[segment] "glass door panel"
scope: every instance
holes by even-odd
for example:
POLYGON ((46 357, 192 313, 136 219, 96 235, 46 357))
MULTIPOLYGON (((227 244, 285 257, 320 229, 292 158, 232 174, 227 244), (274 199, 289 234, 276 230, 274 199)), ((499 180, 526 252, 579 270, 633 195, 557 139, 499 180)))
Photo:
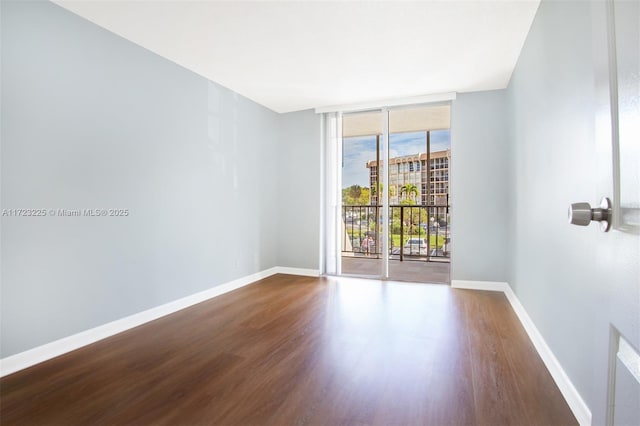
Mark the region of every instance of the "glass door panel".
POLYGON ((382 276, 384 258, 382 248, 383 235, 382 222, 382 160, 382 112, 375 112, 344 114, 342 121, 342 154, 341 193, 342 200, 341 211, 342 232, 341 251, 341 270, 343 275, 365 276, 378 278, 382 276))
POLYGON ((389 231, 389 279, 422 282, 449 283, 449 241, 450 223, 448 199, 450 150, 450 105, 438 105, 396 109, 389 111, 389 231))

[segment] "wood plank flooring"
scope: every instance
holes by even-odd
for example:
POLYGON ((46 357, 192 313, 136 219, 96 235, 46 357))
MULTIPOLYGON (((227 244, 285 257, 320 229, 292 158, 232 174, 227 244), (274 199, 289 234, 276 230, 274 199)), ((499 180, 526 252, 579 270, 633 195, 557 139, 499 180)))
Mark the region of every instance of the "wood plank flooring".
POLYGON ((570 425, 578 424, 502 293, 450 289, 444 285, 397 283, 341 278, 317 278, 276 275, 262 281, 96 343, 60 357, 0 379, 0 423, 4 425, 317 425, 570 425))

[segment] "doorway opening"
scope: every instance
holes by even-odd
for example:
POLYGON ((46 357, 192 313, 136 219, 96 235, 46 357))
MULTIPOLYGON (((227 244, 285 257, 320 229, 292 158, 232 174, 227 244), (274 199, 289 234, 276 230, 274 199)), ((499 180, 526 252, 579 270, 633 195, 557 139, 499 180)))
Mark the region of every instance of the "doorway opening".
POLYGON ((346 114, 342 118, 342 131, 341 220, 342 224, 341 259, 341 274, 415 282, 450 283, 450 247, 449 166, 451 159, 450 128, 450 108, 448 104, 346 114))

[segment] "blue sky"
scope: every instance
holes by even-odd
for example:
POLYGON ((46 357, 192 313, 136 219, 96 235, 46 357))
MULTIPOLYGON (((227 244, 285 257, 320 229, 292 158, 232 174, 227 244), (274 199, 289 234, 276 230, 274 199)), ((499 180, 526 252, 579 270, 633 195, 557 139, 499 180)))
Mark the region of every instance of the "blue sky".
MULTIPOLYGON (((358 137, 345 138, 343 148, 343 168, 342 183, 343 189, 352 185, 359 185, 363 187, 369 187, 369 174, 366 165, 367 161, 376 159, 376 140, 375 136, 364 136, 358 137)), ((426 147, 425 132, 414 132, 410 133, 390 134, 390 158, 394 157, 419 153, 426 152, 426 147)), ((450 130, 431 131, 431 151, 434 152, 450 148, 450 130)))

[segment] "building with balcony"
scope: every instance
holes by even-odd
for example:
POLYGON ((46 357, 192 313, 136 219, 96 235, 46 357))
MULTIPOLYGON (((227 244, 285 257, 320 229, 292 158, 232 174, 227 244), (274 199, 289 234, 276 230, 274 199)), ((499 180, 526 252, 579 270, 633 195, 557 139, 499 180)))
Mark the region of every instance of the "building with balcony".
MULTIPOLYGON (((418 192, 415 196, 416 203, 423 205, 446 205, 449 192, 449 166, 451 155, 450 150, 442 150, 430 154, 424 153, 390 158, 389 178, 390 192, 389 205, 397 205, 405 198, 411 198, 412 194, 402 194, 402 186, 409 184, 415 185, 418 192), (430 164, 430 170, 426 168, 427 160, 430 164)), ((376 159, 367 162, 366 166, 369 170, 369 182, 371 188, 376 188, 378 181, 378 167, 376 159)), ((371 204, 378 205, 378 198, 376 192, 371 191, 371 204)))

